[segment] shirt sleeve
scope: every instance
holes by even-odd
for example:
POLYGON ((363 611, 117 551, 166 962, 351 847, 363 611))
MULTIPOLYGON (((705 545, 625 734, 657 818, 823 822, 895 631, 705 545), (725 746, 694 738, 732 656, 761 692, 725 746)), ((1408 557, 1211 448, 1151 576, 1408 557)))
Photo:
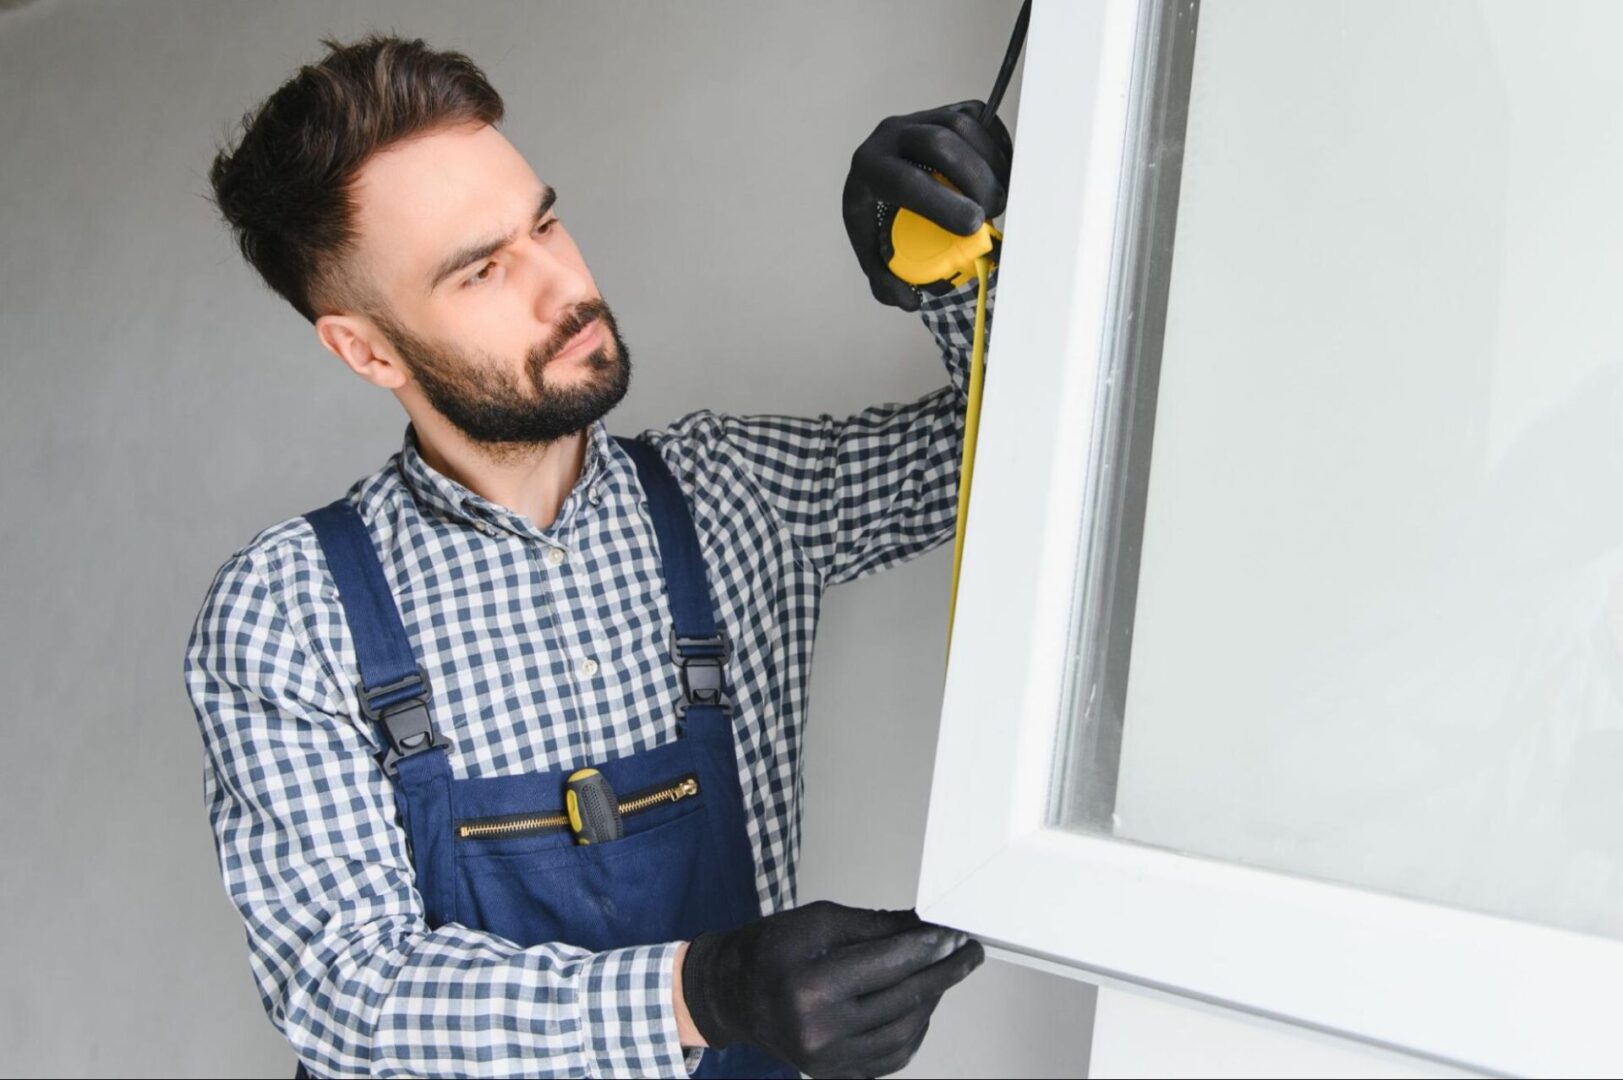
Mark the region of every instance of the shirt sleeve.
MULTIPOLYGON (((940 296, 926 295, 919 314, 939 346, 949 383, 911 403, 876 405, 849 417, 731 416, 696 412, 665 432, 650 432, 657 441, 705 442, 737 459, 827 585, 851 581, 910 559, 950 539, 955 532, 958 484, 978 288, 974 280, 940 296)), ((986 330, 989 341, 996 269, 988 282, 986 330)))
POLYGON ((218 573, 194 627, 183 670, 203 739, 205 797, 226 890, 245 923, 251 967, 268 1015, 312 1073, 325 1076, 603 1076, 607 1075, 688 1076, 671 1000, 675 943, 597 952, 557 943, 527 947, 452 923, 431 930, 426 924, 390 782, 374 757, 376 748, 346 714, 325 666, 316 662, 249 549, 218 573))

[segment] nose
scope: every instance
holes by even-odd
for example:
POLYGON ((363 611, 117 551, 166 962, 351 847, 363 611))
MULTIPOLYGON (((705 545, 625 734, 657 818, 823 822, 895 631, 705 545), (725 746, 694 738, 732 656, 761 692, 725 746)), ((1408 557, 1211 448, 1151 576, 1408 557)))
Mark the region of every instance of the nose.
POLYGON ((547 327, 553 326, 572 309, 595 295, 592 280, 578 259, 570 259, 555 248, 543 243, 536 243, 529 246, 527 259, 533 292, 533 304, 536 320, 547 327))

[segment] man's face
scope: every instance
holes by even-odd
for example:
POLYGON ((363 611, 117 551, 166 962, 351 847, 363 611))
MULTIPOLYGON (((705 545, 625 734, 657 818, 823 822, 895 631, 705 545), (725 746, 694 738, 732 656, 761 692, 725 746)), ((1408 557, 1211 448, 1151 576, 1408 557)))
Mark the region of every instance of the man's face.
POLYGON ((538 179, 522 156, 493 127, 469 126, 442 129, 393 147, 369 160, 356 180, 358 269, 374 288, 381 309, 369 313, 388 337, 431 406, 474 441, 489 444, 546 443, 585 428, 620 401, 629 383, 630 359, 613 318, 579 252, 553 210, 554 193, 538 179))

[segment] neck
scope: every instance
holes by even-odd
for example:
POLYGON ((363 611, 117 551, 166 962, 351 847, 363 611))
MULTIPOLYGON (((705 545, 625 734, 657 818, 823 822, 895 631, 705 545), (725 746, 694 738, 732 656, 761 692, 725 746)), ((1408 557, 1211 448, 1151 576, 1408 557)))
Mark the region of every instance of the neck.
POLYGON ((418 448, 426 464, 489 501, 530 519, 538 528, 545 529, 555 521, 562 506, 579 479, 585 460, 589 432, 578 432, 551 443, 512 445, 495 448, 470 440, 441 417, 434 415, 412 420, 418 448))

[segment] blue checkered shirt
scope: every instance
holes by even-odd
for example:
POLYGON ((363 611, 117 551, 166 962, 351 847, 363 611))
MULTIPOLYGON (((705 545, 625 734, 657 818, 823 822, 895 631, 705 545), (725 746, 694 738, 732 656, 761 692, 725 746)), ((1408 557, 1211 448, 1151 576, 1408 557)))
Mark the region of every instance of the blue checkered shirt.
MULTIPOLYGON (((592 952, 556 942, 527 948, 456 923, 427 928, 390 782, 379 767, 380 735, 360 714, 354 645, 314 530, 301 516, 266 529, 221 567, 205 599, 185 656, 185 678, 204 741, 204 792, 225 887, 245 923, 253 973, 268 1016, 317 1075, 433 1075, 686 1076, 695 1058, 680 1048, 671 995, 675 943, 592 952)), ((419 455, 410 426, 401 452, 349 490, 376 543, 403 621, 431 682, 436 726, 450 738, 453 776, 475 778, 570 768, 643 751, 674 738, 679 679, 667 651, 670 621, 655 539, 631 460, 596 423, 582 473, 554 523, 544 529, 436 472, 419 455)), ((911 404, 874 406, 846 419, 696 413, 643 437, 659 449, 691 503, 721 619, 736 645, 727 674, 735 711, 737 757, 762 911, 793 907, 809 668, 823 589, 910 559, 952 537, 975 294, 974 282, 925 302, 921 316, 942 349, 951 383, 911 404)))

